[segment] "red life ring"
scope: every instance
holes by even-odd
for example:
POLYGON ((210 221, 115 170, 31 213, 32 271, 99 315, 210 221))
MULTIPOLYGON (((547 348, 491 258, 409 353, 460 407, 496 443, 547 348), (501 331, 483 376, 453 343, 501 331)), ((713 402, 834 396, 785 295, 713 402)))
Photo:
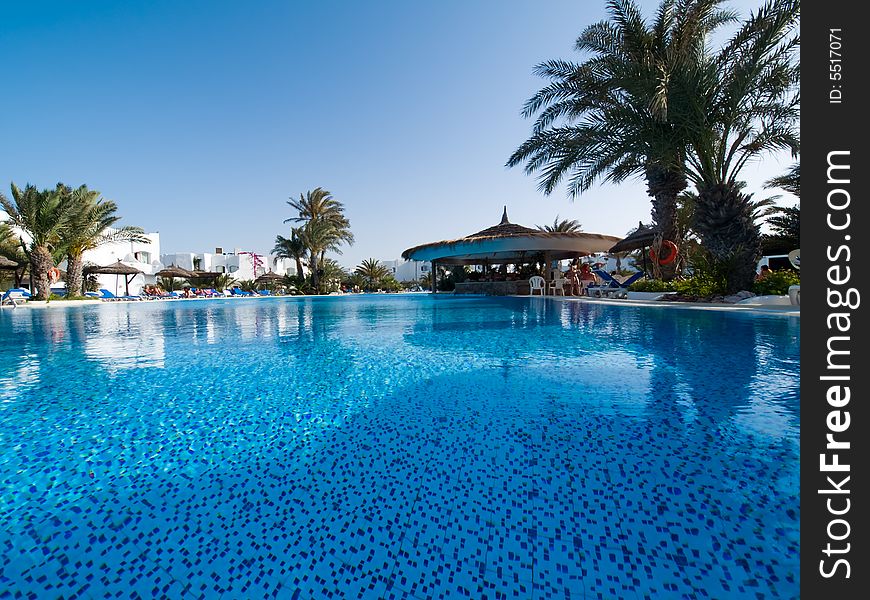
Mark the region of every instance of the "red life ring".
POLYGON ((53 267, 48 270, 48 275, 51 283, 57 283, 60 279, 61 273, 59 269, 55 267, 53 267))
POLYGON ((668 248, 670 251, 661 258, 658 259, 654 249, 650 249, 649 253, 651 260, 656 261, 661 265, 665 265, 669 264, 675 260, 678 253, 678 247, 673 241, 665 240, 661 243, 662 248, 668 248))

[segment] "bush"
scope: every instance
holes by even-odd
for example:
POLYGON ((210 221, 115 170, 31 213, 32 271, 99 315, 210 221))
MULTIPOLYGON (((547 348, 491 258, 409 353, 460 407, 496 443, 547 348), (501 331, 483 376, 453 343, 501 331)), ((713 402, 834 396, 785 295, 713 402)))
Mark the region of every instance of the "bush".
POLYGON ((757 295, 787 295, 789 286, 800 284, 800 275, 792 270, 778 270, 771 271, 768 275, 754 283, 752 291, 757 295))
POLYGON ((629 286, 629 291, 642 292, 666 292, 675 291, 674 282, 666 282, 661 280, 651 279, 646 280, 639 280, 629 286))
POLYGON ((719 295, 725 295, 727 290, 727 283, 725 279, 715 273, 707 272, 696 272, 694 275, 688 278, 674 282, 674 290, 684 296, 707 298, 719 295))

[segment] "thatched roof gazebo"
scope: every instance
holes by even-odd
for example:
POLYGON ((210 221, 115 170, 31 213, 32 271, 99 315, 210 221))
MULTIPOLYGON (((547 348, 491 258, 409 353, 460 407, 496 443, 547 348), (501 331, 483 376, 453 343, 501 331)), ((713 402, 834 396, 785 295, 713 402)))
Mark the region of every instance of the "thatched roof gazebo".
MULTIPOLYGON (((403 251, 402 257, 407 260, 430 261, 433 265, 432 272, 436 273, 436 264, 447 265, 461 265, 500 264, 524 262, 535 256, 542 256, 546 265, 551 261, 574 258, 598 252, 606 252, 622 238, 597 233, 579 232, 550 232, 526 227, 509 222, 506 206, 499 224, 464 237, 416 246, 403 251)), ((435 285, 433 276, 433 291, 435 285)))
POLYGON ((85 266, 83 270, 84 274, 113 274, 117 276, 124 275, 125 285, 125 295, 129 295, 129 282, 138 275, 144 273, 141 270, 123 263, 119 260, 114 264, 105 266, 93 265, 85 266))

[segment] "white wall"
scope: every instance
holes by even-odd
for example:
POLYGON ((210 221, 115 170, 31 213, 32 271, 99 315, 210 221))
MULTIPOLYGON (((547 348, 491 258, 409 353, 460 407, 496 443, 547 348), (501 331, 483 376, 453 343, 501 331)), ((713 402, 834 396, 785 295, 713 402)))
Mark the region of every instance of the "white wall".
MULTIPOLYGON (((131 295, 137 295, 146 284, 155 284, 157 279, 154 274, 163 268, 160 258, 160 237, 158 232, 145 234, 148 242, 113 242, 85 252, 83 258, 84 264, 93 264, 104 266, 114 264, 119 260, 123 263, 141 270, 143 274, 137 275, 130 281, 129 290, 131 295)), ((107 289, 116 295, 125 293, 124 276, 106 275, 97 275, 100 287, 107 289)), ((61 283, 51 287, 61 287, 61 283)))
POLYGON ((211 253, 175 253, 162 255, 161 260, 167 266, 171 264, 189 270, 194 270, 194 259, 199 259, 199 269, 207 271, 229 273, 237 280, 251 280, 270 270, 281 275, 289 274, 296 275, 295 261, 276 257, 272 255, 260 255, 261 263, 254 273, 254 263, 251 255, 242 253, 228 252, 219 254, 211 253))
POLYGON ((399 282, 406 281, 419 280, 428 274, 431 268, 431 263, 423 261, 409 261, 399 259, 395 260, 382 260, 380 262, 389 268, 399 282))

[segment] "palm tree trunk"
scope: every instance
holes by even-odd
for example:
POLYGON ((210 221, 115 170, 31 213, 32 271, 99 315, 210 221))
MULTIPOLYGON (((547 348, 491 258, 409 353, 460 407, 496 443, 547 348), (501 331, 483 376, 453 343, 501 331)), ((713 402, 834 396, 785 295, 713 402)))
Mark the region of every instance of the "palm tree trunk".
MULTIPOLYGON (((652 198, 652 218, 660 235, 663 240, 671 240, 679 246, 683 240, 678 239, 679 235, 677 224, 677 197, 686 189, 688 184, 685 174, 680 170, 671 169, 655 164, 646 165, 645 172, 648 193, 652 198)), ((653 264, 653 271, 660 270, 660 277, 666 281, 674 278, 679 260, 675 260, 666 265, 653 264)))
POLYGON ((84 283, 82 255, 69 254, 67 257, 67 269, 66 284, 68 297, 79 296, 83 296, 83 285, 84 283))
POLYGON ((296 265, 297 272, 297 276, 303 279, 304 275, 304 274, 302 262, 300 256, 296 255, 294 257, 296 265))
POLYGON ((761 234, 753 218, 750 197, 740 192, 739 186, 734 183, 700 185, 698 189, 698 200, 695 208, 693 227, 700 237, 702 246, 710 255, 718 265, 725 269, 728 293, 733 293, 743 290, 750 290, 754 281, 756 265, 761 255, 761 234))
POLYGON ((311 262, 314 263, 310 265, 311 269, 310 278, 311 276, 311 283, 313 290, 314 294, 319 294, 318 257, 318 252, 312 248, 309 252, 309 255, 312 257, 311 262))
POLYGON ((50 288, 51 282, 49 276, 49 270, 55 266, 51 253, 47 247, 43 246, 36 246, 31 251, 30 257, 31 261, 31 271, 33 275, 35 286, 37 290, 36 300, 48 300, 50 293, 50 288))

